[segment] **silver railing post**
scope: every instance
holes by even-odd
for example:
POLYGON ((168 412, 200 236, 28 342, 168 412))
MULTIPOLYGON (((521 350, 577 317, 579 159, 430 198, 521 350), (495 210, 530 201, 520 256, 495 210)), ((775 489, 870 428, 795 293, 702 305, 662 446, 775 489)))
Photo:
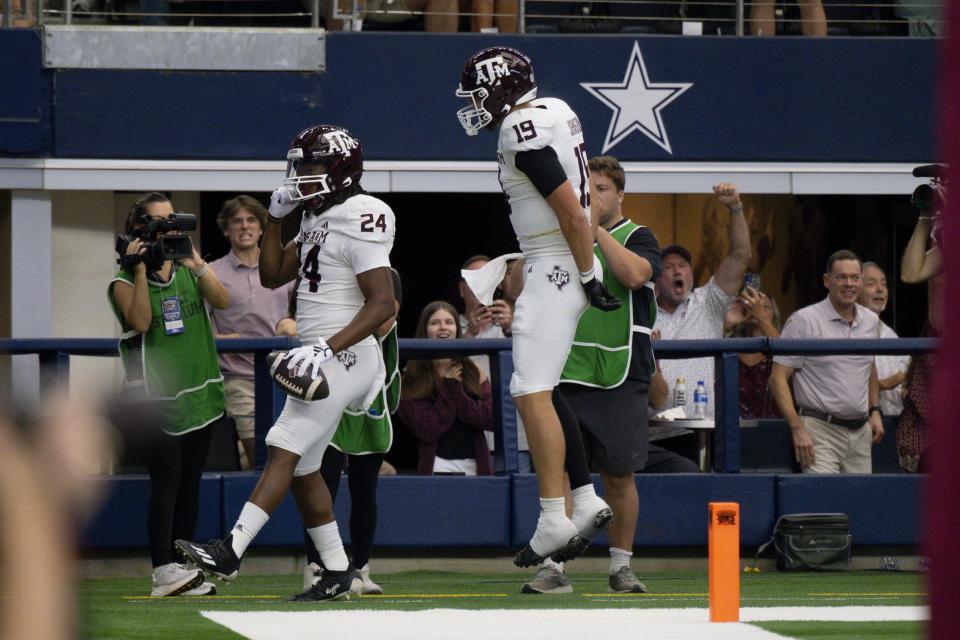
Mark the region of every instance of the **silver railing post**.
POLYGON ((744 0, 737 0, 736 19, 736 36, 744 36, 745 11, 745 4, 744 0))
POLYGON ((72 0, 64 0, 64 7, 65 25, 72 25, 72 19, 73 15, 72 10, 72 0))
POLYGON ((319 20, 320 0, 313 0, 312 14, 311 19, 311 27, 315 29, 319 27, 319 20))
POLYGON ((525 0, 519 0, 517 7, 517 25, 518 33, 525 33, 525 0))
POLYGON ((12 0, 4 0, 3 20, 2 25, 3 28, 9 28, 11 24, 12 0))

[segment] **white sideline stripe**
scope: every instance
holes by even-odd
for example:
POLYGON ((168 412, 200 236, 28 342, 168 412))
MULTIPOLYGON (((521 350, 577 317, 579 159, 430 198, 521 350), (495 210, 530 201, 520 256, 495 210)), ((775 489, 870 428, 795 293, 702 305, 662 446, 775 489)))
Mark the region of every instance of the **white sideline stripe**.
MULTIPOLYGON (((498 637, 516 637, 528 640, 581 640, 586 637, 623 636, 641 632, 644 637, 680 640, 779 640, 785 637, 748 624, 710 624, 708 609, 573 609, 544 611, 435 609, 415 611, 330 610, 326 611, 260 612, 200 611, 203 616, 251 640, 314 640, 319 637, 388 638, 392 640, 424 640, 456 638, 460 640, 487 640, 498 637)), ((926 620, 930 614, 925 607, 896 606, 892 607, 758 607, 741 609, 741 621, 794 620, 847 621, 926 620)))

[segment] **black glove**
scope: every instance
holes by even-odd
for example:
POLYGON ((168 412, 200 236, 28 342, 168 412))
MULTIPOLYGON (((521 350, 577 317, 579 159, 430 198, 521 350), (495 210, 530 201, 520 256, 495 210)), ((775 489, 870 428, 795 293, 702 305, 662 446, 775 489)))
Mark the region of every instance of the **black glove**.
POLYGON ((593 306, 605 312, 618 309, 622 305, 621 300, 611 294, 602 282, 595 277, 582 284, 589 302, 593 306))

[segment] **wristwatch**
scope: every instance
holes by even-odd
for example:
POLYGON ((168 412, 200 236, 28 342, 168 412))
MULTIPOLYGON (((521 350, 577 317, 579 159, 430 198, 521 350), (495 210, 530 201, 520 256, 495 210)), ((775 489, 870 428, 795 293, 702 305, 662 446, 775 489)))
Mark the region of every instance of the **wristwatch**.
POLYGON ((882 410, 880 405, 874 405, 869 407, 868 412, 868 416, 872 414, 875 411, 880 414, 881 418, 883 415, 882 410))

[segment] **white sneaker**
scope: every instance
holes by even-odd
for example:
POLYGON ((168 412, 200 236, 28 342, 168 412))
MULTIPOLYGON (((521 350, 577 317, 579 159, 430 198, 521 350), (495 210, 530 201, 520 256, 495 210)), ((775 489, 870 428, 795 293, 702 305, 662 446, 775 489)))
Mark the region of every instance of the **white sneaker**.
POLYGON ((305 566, 303 574, 303 587, 304 591, 308 590, 321 579, 323 570, 321 566, 312 562, 305 566))
POLYGON ((191 589, 180 594, 182 596, 210 596, 218 594, 215 584, 205 581, 198 587, 191 589))
POLYGON ((381 595, 385 592, 382 587, 370 579, 370 573, 369 564, 365 564, 359 571, 362 584, 360 591, 361 595, 381 595))
POLYGON ((196 568, 176 563, 169 563, 154 569, 152 576, 152 586, 151 596, 157 597, 176 596, 200 586, 204 581, 204 575, 202 571, 196 568))

